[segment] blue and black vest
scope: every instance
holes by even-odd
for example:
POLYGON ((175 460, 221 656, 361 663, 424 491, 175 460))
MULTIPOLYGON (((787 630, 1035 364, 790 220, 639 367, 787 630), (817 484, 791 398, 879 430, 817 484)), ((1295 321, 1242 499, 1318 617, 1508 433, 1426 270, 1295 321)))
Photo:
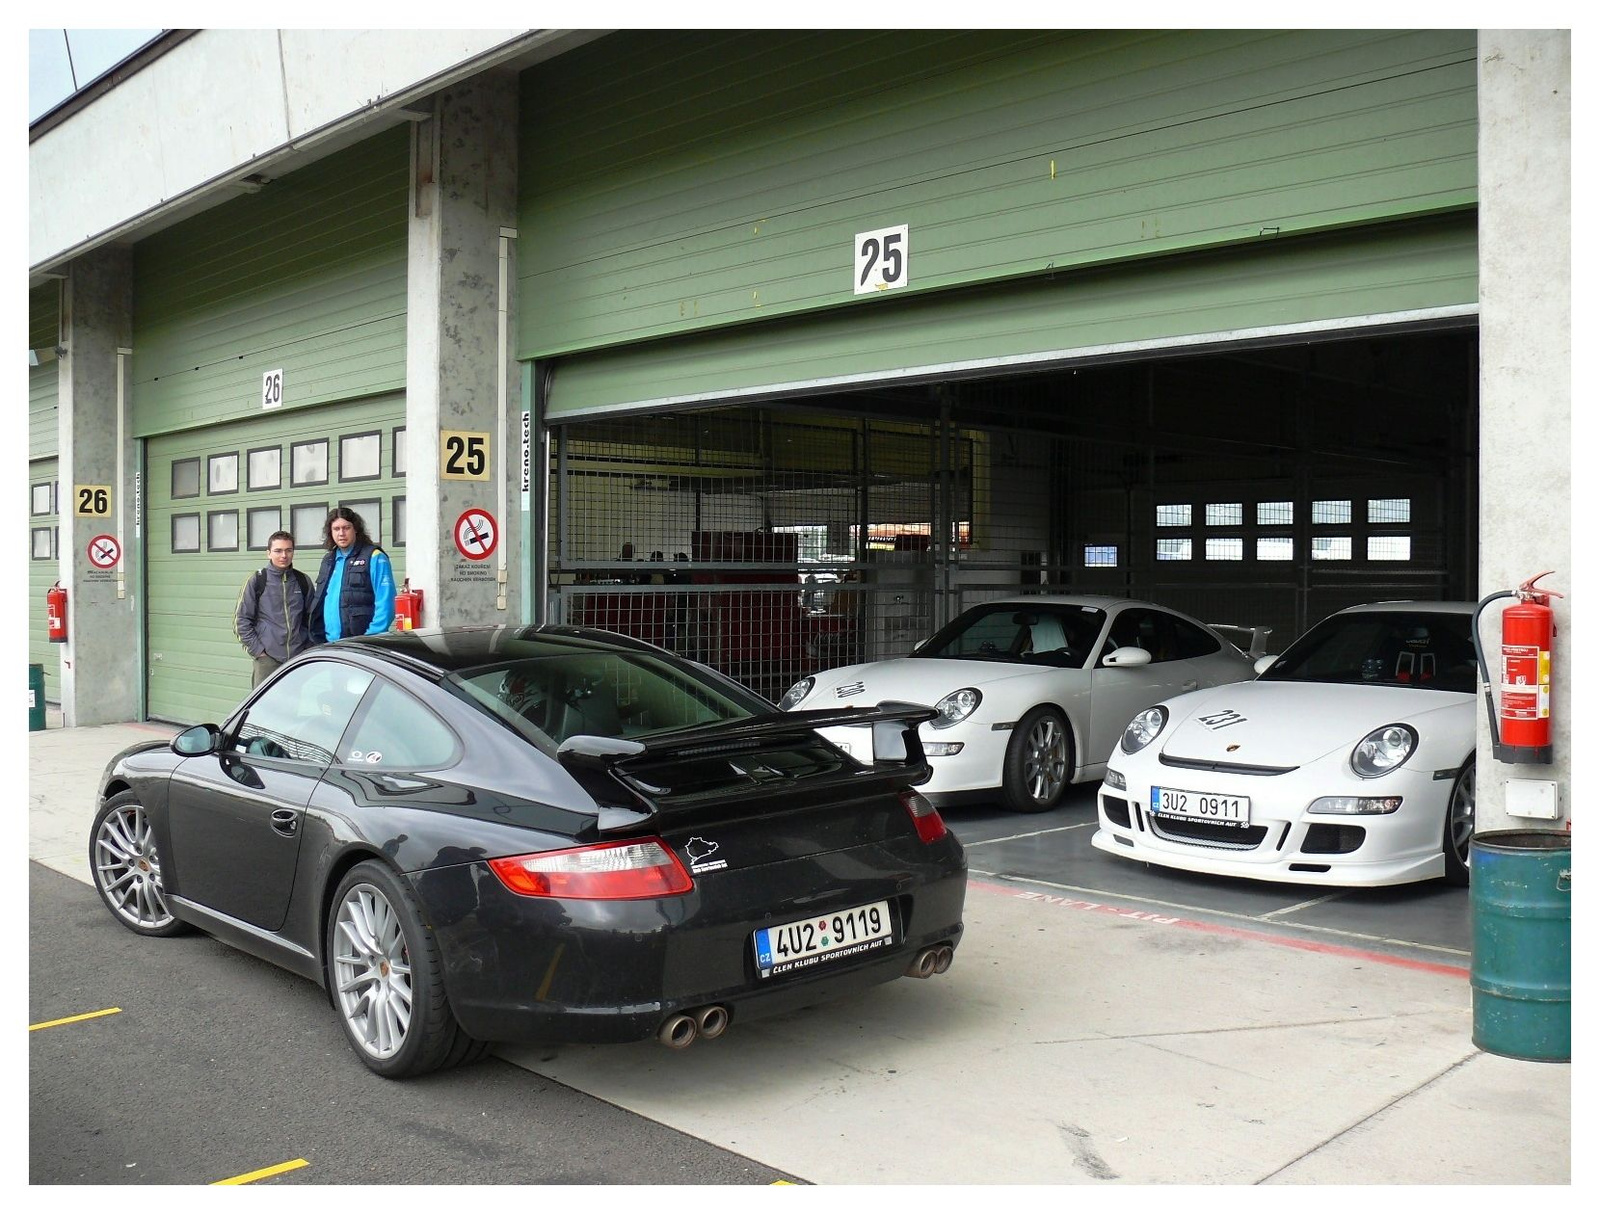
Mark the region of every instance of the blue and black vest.
MULTIPOLYGON (((372 555, 381 549, 357 540, 352 545, 345 559, 339 599, 340 638, 364 635, 375 614, 373 586, 370 565, 372 555)), ((313 641, 320 643, 328 640, 324 623, 324 602, 339 551, 335 548, 325 552, 318 576, 308 624, 313 641)))

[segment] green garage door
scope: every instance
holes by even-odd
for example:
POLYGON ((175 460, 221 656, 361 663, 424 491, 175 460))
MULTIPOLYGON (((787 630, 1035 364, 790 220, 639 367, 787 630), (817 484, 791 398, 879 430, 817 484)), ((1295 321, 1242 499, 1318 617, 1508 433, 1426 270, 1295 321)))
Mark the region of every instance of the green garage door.
POLYGON ((266 539, 274 529, 291 530, 297 541, 296 565, 314 578, 321 558, 321 528, 329 508, 341 504, 357 509, 394 564, 397 582, 405 576, 405 397, 393 394, 355 403, 300 410, 148 439, 146 466, 149 489, 144 541, 148 569, 147 709, 152 718, 183 723, 222 720, 249 689, 251 662, 233 633, 233 613, 245 578, 266 564, 266 539))
POLYGON ((46 700, 60 703, 59 667, 61 646, 48 643, 46 630, 45 593, 59 579, 58 460, 51 458, 31 461, 29 467, 29 552, 28 663, 44 665, 46 700))

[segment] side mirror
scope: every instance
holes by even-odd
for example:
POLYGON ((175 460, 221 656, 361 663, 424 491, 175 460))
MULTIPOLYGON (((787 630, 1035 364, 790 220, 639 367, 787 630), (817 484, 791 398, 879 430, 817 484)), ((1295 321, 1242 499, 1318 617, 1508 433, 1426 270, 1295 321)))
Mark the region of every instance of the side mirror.
POLYGON ((1102 660, 1102 666, 1113 667, 1137 667, 1149 664, 1152 659, 1149 652, 1136 646, 1125 646, 1115 649, 1102 660))
POLYGON ((218 749, 221 739, 221 729, 215 724, 202 724, 186 729, 174 737, 171 743, 171 748, 175 753, 187 757, 193 757, 213 753, 218 749))
POLYGON ((1259 675, 1266 672, 1278 659, 1278 654, 1262 656, 1254 662, 1254 672, 1259 675))

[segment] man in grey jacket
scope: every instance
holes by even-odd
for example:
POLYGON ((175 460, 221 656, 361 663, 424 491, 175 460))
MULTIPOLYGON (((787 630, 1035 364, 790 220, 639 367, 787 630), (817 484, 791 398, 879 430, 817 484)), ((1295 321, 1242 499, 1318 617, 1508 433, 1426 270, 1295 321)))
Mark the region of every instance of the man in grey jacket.
POLYGON ((307 626, 307 613, 313 590, 309 577, 293 568, 294 542, 292 534, 278 530, 269 537, 267 566, 249 576, 242 587, 236 610, 236 634, 253 660, 252 687, 258 685, 278 667, 310 644, 307 626))

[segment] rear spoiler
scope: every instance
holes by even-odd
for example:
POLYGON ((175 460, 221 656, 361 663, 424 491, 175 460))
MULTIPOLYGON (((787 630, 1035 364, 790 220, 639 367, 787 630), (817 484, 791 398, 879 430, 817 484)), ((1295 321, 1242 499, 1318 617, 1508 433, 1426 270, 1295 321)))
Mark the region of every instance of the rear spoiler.
POLYGON ((931 775, 916 728, 939 714, 929 706, 889 701, 872 707, 767 713, 736 722, 693 727, 636 739, 574 734, 557 746, 557 761, 602 804, 599 826, 602 833, 637 829, 647 823, 715 805, 745 804, 781 800, 790 805, 864 795, 923 782, 931 775), (873 763, 865 766, 844 763, 837 772, 814 775, 801 782, 779 776, 764 780, 751 776, 726 788, 674 792, 672 767, 725 757, 737 780, 736 756, 788 744, 814 741, 815 730, 842 726, 871 726, 873 737, 873 763), (618 806, 617 801, 632 801, 632 807, 618 806))
POLYGON ((1268 653, 1269 638, 1274 629, 1270 626, 1256 626, 1219 623, 1212 623, 1208 626, 1222 633, 1251 658, 1260 658, 1268 653), (1248 641, 1243 640, 1248 634, 1248 641))

